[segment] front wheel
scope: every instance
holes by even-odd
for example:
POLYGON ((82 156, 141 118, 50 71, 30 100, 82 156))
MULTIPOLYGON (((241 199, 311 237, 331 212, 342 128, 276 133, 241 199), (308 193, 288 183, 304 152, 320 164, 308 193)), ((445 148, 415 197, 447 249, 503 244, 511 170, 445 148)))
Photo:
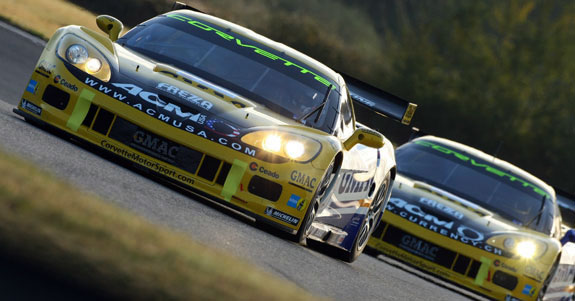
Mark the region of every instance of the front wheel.
POLYGON ((360 229, 355 239, 350 251, 344 253, 341 259, 347 262, 351 262, 355 261, 365 248, 371 234, 380 221, 384 207, 387 204, 388 194, 390 187, 391 177, 389 172, 384 179, 377 194, 372 203, 368 211, 360 229))
POLYGON ((330 186, 335 178, 336 173, 335 164, 332 160, 332 163, 328 167, 325 174, 316 191, 309 205, 305 216, 297 233, 294 237, 294 240, 302 245, 306 238, 309 234, 312 224, 315 219, 320 203, 325 200, 329 193, 330 186))
POLYGON ((556 261, 551 269, 544 282, 541 288, 538 293, 536 300, 539 301, 545 300, 544 299, 545 295, 551 281, 554 276, 556 271, 558 267, 558 261, 556 261))

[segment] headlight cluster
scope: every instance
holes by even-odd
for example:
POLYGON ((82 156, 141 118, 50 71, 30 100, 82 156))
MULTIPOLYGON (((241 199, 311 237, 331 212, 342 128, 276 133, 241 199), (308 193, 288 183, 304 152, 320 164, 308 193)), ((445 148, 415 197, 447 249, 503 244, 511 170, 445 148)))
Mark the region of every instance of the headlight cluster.
POLYGON ((243 142, 257 147, 269 152, 292 160, 304 162, 314 158, 318 154, 321 149, 321 144, 317 141, 311 138, 306 137, 287 132, 281 131, 263 130, 265 131, 258 131, 246 134, 242 139, 243 142))
POLYGON ((512 253, 521 258, 526 259, 535 259, 543 255, 547 250, 547 244, 544 242, 535 238, 514 234, 512 235, 503 235, 491 238, 489 241, 489 244, 499 248, 501 248, 512 253))
POLYGON ((109 64, 103 55, 93 46, 88 42, 72 34, 68 34, 61 39, 58 46, 57 52, 60 57, 77 68, 102 80, 107 82, 110 78, 111 74, 109 64))

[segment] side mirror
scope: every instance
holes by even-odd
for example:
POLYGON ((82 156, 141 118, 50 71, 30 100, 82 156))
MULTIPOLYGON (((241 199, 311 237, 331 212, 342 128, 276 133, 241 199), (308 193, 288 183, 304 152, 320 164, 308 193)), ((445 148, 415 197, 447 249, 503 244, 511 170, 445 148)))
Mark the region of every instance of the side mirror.
POLYGON ((384 136, 380 133, 374 130, 366 128, 359 128, 355 130, 352 136, 351 136, 343 143, 346 150, 349 150, 354 147, 358 143, 366 146, 375 148, 379 148, 383 147, 384 143, 384 136))
POLYGON ((123 24, 117 19, 111 16, 107 15, 101 15, 96 18, 96 22, 99 28, 108 35, 111 41, 116 41, 119 37, 119 36, 123 29, 123 24))

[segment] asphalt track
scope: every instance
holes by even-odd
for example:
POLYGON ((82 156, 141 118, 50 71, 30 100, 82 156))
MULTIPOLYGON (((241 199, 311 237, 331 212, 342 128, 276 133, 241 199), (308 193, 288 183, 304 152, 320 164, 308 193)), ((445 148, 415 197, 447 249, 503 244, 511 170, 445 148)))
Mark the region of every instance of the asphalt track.
MULTIPOLYGON (((411 270, 396 262, 382 257, 378 259, 363 254, 352 264, 345 263, 309 249, 257 228, 249 221, 228 210, 204 201, 199 201, 114 163, 72 143, 63 140, 24 122, 21 118, 12 113, 12 109, 17 103, 42 50, 42 41, 0 22, 0 40, 4 42, 0 50, 0 129, 0 148, 12 153, 68 182, 147 219, 152 223, 184 233, 193 239, 211 247, 223 250, 278 276, 292 282, 318 296, 339 300, 467 300, 469 296, 433 278, 411 270)), ((35 289, 24 285, 29 290, 35 289)))

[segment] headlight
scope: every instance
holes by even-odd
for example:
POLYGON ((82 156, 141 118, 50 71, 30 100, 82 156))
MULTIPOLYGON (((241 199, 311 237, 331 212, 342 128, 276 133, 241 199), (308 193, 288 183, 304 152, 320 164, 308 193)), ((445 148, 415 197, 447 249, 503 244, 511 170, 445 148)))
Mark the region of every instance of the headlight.
POLYGON ((110 66, 104 55, 89 42, 73 34, 67 34, 61 38, 58 45, 57 52, 58 56, 75 67, 85 72, 94 76, 103 81, 107 82, 111 76, 110 66))
POLYGON ((279 152, 281 149, 282 143, 282 139, 278 135, 270 134, 264 138, 262 146, 264 150, 275 153, 279 152))
POLYGON ((317 141, 311 138, 288 132, 266 130, 264 131, 259 131, 246 134, 242 139, 243 142, 262 149, 268 152, 293 160, 304 162, 312 159, 321 151, 321 144, 317 141))
POLYGON ((537 247, 534 242, 530 241, 522 241, 517 244, 517 245, 514 252, 524 258, 533 258, 536 253, 537 249, 537 247))
POLYGON ((287 155, 291 158, 293 159, 297 159, 301 157, 304 153, 305 152, 305 148, 302 142, 291 140, 293 141, 288 141, 285 146, 285 150, 287 155))
POLYGON ((98 72, 101 69, 102 65, 101 61, 99 59, 95 58, 90 58, 86 63, 86 71, 93 74, 98 72))
POLYGON ((70 63, 75 64, 81 64, 85 63, 88 59, 88 53, 87 49, 83 46, 78 44, 74 44, 74 45, 69 46, 66 51, 66 58, 70 63))
POLYGON ((507 251, 521 258, 526 259, 535 259, 541 256, 546 252, 548 247, 545 242, 535 238, 527 236, 520 235, 513 233, 515 234, 507 234, 495 236, 489 239, 488 243, 493 246, 507 251))

